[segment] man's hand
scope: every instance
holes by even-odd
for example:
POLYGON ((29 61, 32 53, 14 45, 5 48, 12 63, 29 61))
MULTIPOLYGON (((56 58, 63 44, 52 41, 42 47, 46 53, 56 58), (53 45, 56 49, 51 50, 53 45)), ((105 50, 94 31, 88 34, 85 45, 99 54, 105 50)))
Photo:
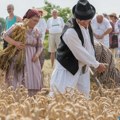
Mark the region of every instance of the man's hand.
POLYGON ((95 38, 98 39, 103 39, 104 38, 104 34, 102 35, 98 35, 94 33, 95 38))
POLYGON ((106 69, 106 67, 102 62, 98 67, 97 69, 98 73, 103 73, 106 69))
POLYGON ((99 34, 98 39, 103 39, 104 37, 104 35, 100 35, 99 34))
POLYGON ((98 39, 99 39, 99 35, 98 35, 94 33, 95 38, 98 39))

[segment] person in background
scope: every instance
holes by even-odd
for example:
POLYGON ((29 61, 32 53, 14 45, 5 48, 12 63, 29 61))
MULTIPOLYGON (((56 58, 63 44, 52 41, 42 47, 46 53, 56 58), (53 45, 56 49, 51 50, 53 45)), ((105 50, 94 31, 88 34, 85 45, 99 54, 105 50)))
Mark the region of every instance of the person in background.
POLYGON ((107 19, 109 20, 110 19, 108 14, 104 13, 103 12, 103 16, 107 19))
POLYGON ((29 28, 26 32, 25 34, 26 36, 26 41, 25 46, 23 43, 15 41, 15 40, 10 37, 10 36, 15 28, 20 24, 23 24, 21 23, 17 23, 15 24, 7 30, 4 34, 4 40, 8 42, 10 44, 16 47, 18 50, 25 49, 25 58, 24 62, 25 65, 23 69, 19 72, 17 72, 14 68, 14 60, 16 59, 17 55, 14 57, 11 65, 6 73, 6 84, 7 82, 8 86, 12 86, 16 89, 18 86, 23 85, 28 89, 28 92, 30 96, 34 95, 43 88, 43 83, 41 79, 41 67, 39 59, 39 57, 43 49, 42 45, 41 38, 39 31, 35 28, 35 26, 39 21, 40 16, 37 10, 33 9, 29 9, 24 16, 22 20, 27 19, 30 21, 27 24, 29 28), (12 75, 12 80, 11 78, 12 75))
POLYGON ((41 35, 42 39, 41 37, 42 42, 43 42, 45 38, 45 34, 47 29, 47 24, 45 19, 44 18, 45 15, 46 17, 47 13, 45 10, 41 9, 37 9, 40 15, 40 19, 37 25, 36 26, 40 32, 42 36, 41 35))
POLYGON ((1 36, 2 34, 2 23, 0 21, 0 43, 2 40, 1 36))
POLYGON ((0 35, 2 31, 2 23, 0 21, 0 35))
POLYGON ((112 27, 112 30, 109 35, 110 35, 110 48, 112 52, 114 59, 116 57, 116 53, 118 48, 118 34, 115 30, 115 25, 118 19, 117 15, 115 14, 117 13, 112 13, 109 15, 110 21, 110 23, 112 27))
POLYGON ((117 58, 120 58, 120 20, 119 18, 115 24, 115 32, 118 33, 118 47, 116 55, 117 58))
MULTIPOLYGON (((40 15, 40 19, 37 25, 36 24, 36 28, 40 31, 42 43, 44 42, 46 30, 47 30, 47 24, 45 19, 44 18, 45 15, 46 17, 47 13, 45 10, 41 9, 37 9, 40 15)), ((42 68, 43 68, 44 60, 44 50, 43 50, 40 57, 41 67, 42 68)))
MULTIPOLYGON (((22 19, 19 17, 15 15, 14 14, 14 6, 11 4, 10 3, 7 7, 7 11, 9 15, 6 17, 6 30, 8 30, 11 26, 17 22, 22 22, 22 19)), ((3 48, 4 50, 7 46, 8 44, 5 40, 3 44, 3 48)))
POLYGON ((103 15, 99 14, 98 14, 94 17, 96 18, 93 18, 91 22, 91 26, 93 30, 94 38, 98 41, 105 45, 105 46, 109 48, 109 34, 112 30, 112 27, 108 19, 106 19, 103 15))
POLYGON ((64 22, 63 18, 58 16, 58 10, 54 9, 51 11, 52 17, 48 19, 47 24, 47 29, 49 33, 49 41, 48 39, 49 43, 49 47, 48 50, 51 54, 50 59, 51 57, 51 63, 53 68, 55 58, 55 54, 56 50, 57 49, 60 42, 60 37, 64 26, 64 22))

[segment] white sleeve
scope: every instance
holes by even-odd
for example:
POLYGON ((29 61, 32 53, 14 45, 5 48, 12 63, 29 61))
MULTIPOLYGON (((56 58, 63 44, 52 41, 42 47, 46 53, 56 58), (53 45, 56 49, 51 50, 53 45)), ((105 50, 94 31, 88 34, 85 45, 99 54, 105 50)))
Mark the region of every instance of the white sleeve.
POLYGON ((62 29, 63 29, 65 24, 63 18, 59 19, 61 20, 62 29))
POLYGON ((47 28, 47 24, 45 20, 46 19, 42 19, 42 26, 41 30, 42 28, 41 34, 42 32, 42 38, 41 39, 43 43, 45 36, 45 35, 47 28))
POLYGON ((96 30, 97 23, 96 25, 95 21, 96 23, 95 19, 92 19, 91 22, 91 26, 93 31, 95 32, 96 30))
POLYGON ((105 24, 107 29, 112 28, 111 24, 110 24, 109 20, 105 19, 103 20, 105 20, 105 24))
POLYGON ((92 67, 97 68, 98 67, 100 63, 97 61, 96 61, 95 57, 91 56, 85 48, 83 47, 81 42, 77 34, 74 29, 71 28, 70 30, 69 28, 63 36, 63 39, 66 44, 69 48, 78 61, 83 63, 84 64, 88 65, 92 67))
POLYGON ((120 20, 118 20, 115 24, 115 32, 118 33, 120 32, 119 23, 120 25, 120 20))
POLYGON ((38 29, 39 29, 39 21, 35 27, 38 29))
POLYGON ((47 24, 44 18, 43 20, 42 18, 43 22, 43 28, 42 28, 44 33, 45 33, 47 28, 47 24))

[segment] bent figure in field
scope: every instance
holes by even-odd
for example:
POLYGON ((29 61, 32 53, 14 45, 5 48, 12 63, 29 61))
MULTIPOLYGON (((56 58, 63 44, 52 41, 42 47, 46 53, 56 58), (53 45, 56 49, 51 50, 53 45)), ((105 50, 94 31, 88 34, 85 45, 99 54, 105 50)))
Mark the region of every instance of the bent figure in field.
MULTIPOLYGON (((108 65, 108 67, 106 71, 102 74, 98 74, 97 76, 101 83, 105 86, 111 88, 111 84, 113 87, 113 83, 115 86, 120 86, 120 72, 115 66, 115 62, 112 54, 110 50, 111 49, 109 49, 99 42, 95 41, 94 40, 95 52, 96 60, 100 62, 101 63, 107 63, 108 65)), ((67 30, 66 29, 69 27, 72 27, 73 25, 73 18, 70 18, 67 22, 63 30, 63 32, 67 30)))
POLYGON ((101 74, 97 75, 97 76, 101 83, 105 85, 107 87, 111 88, 113 85, 114 82, 115 87, 120 86, 120 71, 116 68, 114 59, 111 51, 109 50, 111 49, 109 49, 99 42, 95 42, 95 48, 96 58, 99 62, 106 63, 108 64, 108 68, 104 73, 100 75, 101 74))

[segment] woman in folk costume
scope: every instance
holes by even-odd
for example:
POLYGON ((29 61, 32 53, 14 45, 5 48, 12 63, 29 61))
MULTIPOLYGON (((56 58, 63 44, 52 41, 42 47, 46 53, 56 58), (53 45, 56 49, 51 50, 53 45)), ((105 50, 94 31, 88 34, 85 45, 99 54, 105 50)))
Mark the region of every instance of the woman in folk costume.
POLYGON ((73 22, 73 27, 68 29, 64 31, 61 37, 61 42, 57 51, 57 61, 56 66, 52 74, 50 85, 51 89, 50 95, 53 94, 54 90, 54 88, 57 88, 60 92, 64 93, 66 88, 69 87, 76 88, 88 98, 89 98, 90 86, 90 76, 89 67, 91 66, 97 69, 98 73, 99 71, 100 73, 105 71, 105 67, 104 64, 100 63, 95 59, 94 52, 94 44, 92 31, 89 26, 90 20, 94 17, 95 13, 95 8, 86 0, 79 0, 77 4, 73 7, 73 13, 74 17, 73 22))
POLYGON ((38 23, 40 17, 38 11, 34 9, 29 9, 26 13, 24 17, 23 16, 23 20, 27 19, 28 20, 27 24, 28 28, 25 33, 25 44, 21 43, 23 42, 16 41, 10 37, 16 27, 23 23, 16 24, 14 25, 8 30, 6 32, 4 35, 4 39, 10 44, 14 46, 19 50, 23 50, 24 49, 25 54, 24 61, 24 65, 23 69, 19 71, 19 72, 14 69, 15 61, 17 55, 13 58, 13 62, 12 63, 7 71, 6 78, 6 84, 7 82, 9 86, 14 86, 14 88, 16 88, 21 85, 24 85, 28 90, 30 96, 35 94, 37 91, 41 90, 41 89, 43 86, 41 79, 41 67, 39 59, 39 57, 43 48, 42 49, 41 39, 40 35, 37 29, 33 27, 38 23))

